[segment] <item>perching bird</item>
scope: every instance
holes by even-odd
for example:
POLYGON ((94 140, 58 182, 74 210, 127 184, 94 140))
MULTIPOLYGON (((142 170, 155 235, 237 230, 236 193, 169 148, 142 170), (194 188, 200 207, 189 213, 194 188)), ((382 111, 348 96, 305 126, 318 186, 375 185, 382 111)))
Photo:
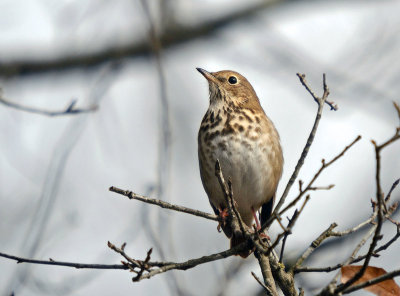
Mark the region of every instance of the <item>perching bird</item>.
MULTIPOLYGON (((268 219, 272 211, 276 189, 282 173, 283 163, 283 157, 278 133, 270 119, 266 115, 253 88, 246 78, 236 72, 227 70, 212 73, 200 68, 196 69, 208 80, 209 88, 209 107, 202 120, 198 136, 198 151, 200 171, 202 182, 214 212, 222 217, 226 214, 226 202, 220 185, 215 175, 215 163, 219 160, 222 172, 226 180, 231 179, 232 185, 233 197, 243 222, 250 227, 255 219, 258 230, 260 226, 256 214, 261 207, 261 225, 268 219)), ((234 237, 229 226, 222 224, 223 231, 231 240, 231 248, 243 241, 243 237, 234 237)), ((248 256, 249 252, 240 255, 244 258, 248 256)))

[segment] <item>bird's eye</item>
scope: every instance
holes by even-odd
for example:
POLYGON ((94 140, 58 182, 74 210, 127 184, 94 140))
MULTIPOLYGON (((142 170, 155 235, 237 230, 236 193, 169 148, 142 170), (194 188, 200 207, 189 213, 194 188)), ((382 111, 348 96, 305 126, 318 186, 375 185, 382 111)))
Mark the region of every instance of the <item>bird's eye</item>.
POLYGON ((232 84, 236 84, 237 82, 237 78, 234 76, 230 76, 228 80, 229 83, 232 84))

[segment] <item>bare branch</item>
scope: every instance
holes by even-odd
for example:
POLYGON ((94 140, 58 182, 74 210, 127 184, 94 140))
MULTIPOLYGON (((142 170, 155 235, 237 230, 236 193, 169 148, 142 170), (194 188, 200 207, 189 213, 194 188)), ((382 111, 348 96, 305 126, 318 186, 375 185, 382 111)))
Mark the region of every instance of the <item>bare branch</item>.
POLYGON ((126 270, 130 268, 122 264, 90 264, 70 262, 56 261, 52 259, 46 260, 38 260, 25 258, 11 255, 3 253, 0 253, 0 257, 1 257, 17 261, 18 265, 20 263, 27 263, 45 265, 51 265, 60 266, 71 267, 79 269, 119 269, 126 270))
POLYGON ((325 186, 321 186, 309 187, 308 190, 311 191, 324 190, 328 190, 332 189, 335 185, 333 184, 332 184, 325 186))
MULTIPOLYGON (((350 257, 343 262, 342 261, 342 266, 350 264, 350 262, 354 261, 354 259, 356 255, 361 248, 371 236, 372 236, 376 229, 376 225, 375 225, 371 227, 371 228, 363 237, 357 245, 353 251, 350 257)), ((329 291, 334 290, 334 288, 333 288, 336 284, 337 280, 341 273, 337 273, 333 280, 332 280, 328 286, 323 289, 319 295, 324 295, 329 291)))
MULTIPOLYGON (((115 246, 115 245, 108 241, 107 246, 111 249, 122 256, 126 259, 128 263, 122 261, 123 264, 129 266, 130 270, 133 271, 135 267, 141 268, 148 269, 152 267, 159 267, 171 264, 171 262, 149 262, 149 258, 146 263, 146 261, 136 260, 132 258, 125 253, 125 249, 126 243, 123 243, 121 247, 119 248, 115 246)), ((153 249, 148 250, 150 253, 146 258, 150 256, 151 252, 149 251, 153 249)))
POLYGON ((332 231, 337 225, 336 223, 332 223, 325 231, 320 234, 320 236, 312 242, 308 248, 299 258, 291 269, 294 273, 296 272, 297 268, 301 266, 304 261, 309 257, 316 248, 318 248, 323 241, 330 236, 332 231))
POLYGON ((307 195, 305 200, 299 211, 296 209, 291 219, 289 219, 289 221, 287 229, 284 234, 284 237, 283 237, 281 250, 279 262, 283 262, 283 258, 284 250, 287 238, 291 233, 292 235, 292 230, 297 220, 304 208, 308 201, 309 201, 310 197, 311 196, 307 195))
POLYGON ((232 185, 229 180, 227 185, 223 175, 220 164, 217 158, 215 165, 215 175, 220 185, 224 195, 230 220, 228 222, 231 228, 234 235, 238 236, 243 235, 241 236, 246 237, 247 228, 244 224, 240 216, 240 214, 237 210, 235 206, 235 202, 233 198, 232 185))
MULTIPOLYGON (((363 237, 357 245, 355 249, 353 251, 350 257, 341 264, 346 265, 350 264, 350 262, 354 260, 356 255, 364 244, 366 243, 369 238, 377 233, 378 225, 375 225, 371 227, 371 228, 363 237)), ((334 293, 339 293, 339 290, 342 291, 347 287, 349 286, 359 279, 363 274, 365 270, 361 273, 359 272, 352 277, 354 278, 352 278, 344 284, 343 285, 339 285, 334 289, 334 293)), ((338 279, 340 275, 339 271, 334 278, 328 286, 328 290, 331 291, 331 287, 335 286, 338 279)), ((369 262, 369 258, 371 257, 371 253, 369 249, 363 266, 367 267, 369 262)), ((375 246, 375 244, 374 240, 370 243, 370 248, 375 246)), ((324 291, 324 289, 322 293, 323 295, 324 291)))
MULTIPOLYGON (((355 256, 370 237, 373 235, 373 238, 367 253, 363 256, 364 262, 363 267, 350 279, 346 283, 338 285, 336 284, 338 279, 340 275, 339 271, 332 280, 318 295, 337 295, 360 279, 365 271, 368 266, 371 257, 376 256, 377 252, 383 250, 379 248, 380 249, 374 250, 378 242, 382 237, 379 233, 385 218, 387 220, 390 216, 396 209, 398 205, 394 205, 390 207, 388 212, 384 216, 382 213, 383 207, 373 203, 373 207, 374 211, 372 217, 377 217, 377 221, 363 237, 357 245, 351 255, 348 259, 341 263, 342 267, 356 261, 355 256), (365 265, 365 270, 363 271, 365 265)), ((396 236, 393 241, 390 241, 388 245, 382 247, 386 248, 396 240, 398 240, 396 236)), ((351 233, 350 231, 346 231, 345 234, 351 233)), ((397 231, 399 231, 398 226, 397 227, 397 231)))
POLYGON ((289 221, 286 231, 282 232, 284 233, 279 234, 275 242, 272 246, 277 245, 283 235, 282 245, 280 253, 279 262, 282 262, 283 258, 284 250, 287 238, 292 232, 291 231, 293 225, 295 221, 299 215, 299 211, 296 209, 292 217, 293 218, 289 218, 288 217, 289 221))
POLYGON ((77 102, 76 100, 72 100, 65 109, 58 111, 53 111, 36 108, 21 105, 10 101, 2 97, 0 91, 0 103, 1 103, 9 107, 19 110, 32 113, 49 116, 58 116, 78 114, 83 113, 87 113, 95 111, 98 109, 98 106, 93 106, 86 108, 76 108, 75 106, 77 102))
POLYGON ((268 256, 271 269, 274 278, 285 296, 297 296, 298 294, 295 286, 293 274, 291 271, 287 272, 285 270, 284 266, 280 263, 279 262, 277 257, 274 251, 270 252, 268 256))
MULTIPOLYGON (((273 275, 272 272, 268 256, 264 254, 260 253, 256 251, 255 255, 258 260, 261 271, 263 276, 264 282, 264 286, 269 290, 271 294, 269 295, 277 296, 279 295, 277 291, 276 286, 275 280, 273 275)), ((256 280, 258 281, 257 277, 256 280)))
POLYGON ((141 277, 145 271, 149 271, 149 268, 146 267, 150 260, 152 251, 152 249, 151 247, 147 253, 146 257, 139 271, 138 273, 137 271, 137 276, 131 279, 135 282, 138 281, 139 281, 141 277))
POLYGON ((341 292, 344 294, 348 294, 355 291, 359 290, 372 285, 382 282, 386 280, 391 279, 400 275, 400 269, 386 273, 386 274, 373 279, 356 285, 351 286, 341 292))
POLYGON ((135 280, 139 281, 143 279, 148 279, 156 275, 172 270, 185 270, 190 269, 198 265, 203 264, 214 261, 219 260, 235 255, 239 252, 245 250, 247 247, 245 243, 243 243, 231 249, 222 252, 209 255, 194 259, 189 260, 181 263, 173 263, 167 264, 158 268, 152 269, 148 272, 139 276, 141 277, 135 280))
MULTIPOLYGON (((397 127, 393 136, 383 143, 379 145, 378 146, 374 140, 371 141, 375 147, 377 160, 377 164, 378 166, 378 161, 380 161, 380 154, 379 154, 382 149, 396 141, 400 138, 400 123, 398 127, 397 127)), ((399 122, 400 120, 400 112, 399 114, 400 107, 394 102, 393 101, 394 106, 399 117, 399 122)))
POLYGON ((218 221, 218 217, 215 215, 207 213, 197 210, 177 205, 172 204, 156 199, 149 198, 135 193, 131 191, 125 190, 112 186, 108 190, 122 195, 123 195, 129 198, 130 199, 138 200, 147 203, 151 204, 156 205, 163 208, 180 212, 182 212, 207 219, 215 221, 218 221))
POLYGON ((108 245, 111 249, 120 254, 128 261, 128 263, 124 262, 121 264, 90 264, 56 261, 50 259, 49 261, 41 260, 36 260, 19 257, 2 253, 0 253, 0 256, 5 258, 17 261, 17 263, 27 263, 49 265, 53 265, 71 267, 79 269, 115 269, 130 270, 139 273, 141 269, 142 271, 138 278, 133 278, 137 281, 139 281, 170 270, 184 270, 192 268, 198 265, 232 256, 248 248, 245 242, 231 249, 218 253, 186 261, 181 263, 167 262, 154 262, 150 261, 150 252, 144 261, 132 259, 131 257, 126 254, 124 250, 125 244, 124 244, 119 248, 109 242, 108 245), (139 268, 139 271, 136 271, 135 268, 139 268), (144 272, 148 273, 143 274, 144 272))
POLYGON ((376 162, 376 182, 377 218, 377 222, 373 238, 361 269, 350 279, 345 283, 337 286, 334 293, 339 293, 345 290, 361 278, 365 272, 379 240, 382 239, 381 231, 384 220, 383 211, 388 212, 385 202, 384 197, 381 186, 380 176, 381 168, 381 159, 380 152, 383 148, 397 140, 400 139, 400 128, 397 128, 395 133, 393 137, 392 137, 381 145, 377 145, 375 141, 372 142, 375 148, 376 162))
MULTIPOLYGON (((321 99, 314 93, 308 84, 305 78, 305 74, 296 73, 299 78, 301 83, 311 95, 318 104, 322 103, 321 102, 321 99)), ((323 76, 323 82, 324 92, 323 96, 326 96, 326 99, 329 94, 329 91, 326 84, 325 75, 324 73, 323 76), (328 90, 328 91, 325 95, 325 90, 328 90)), ((335 110, 336 111, 338 110, 338 106, 335 103, 324 100, 326 101, 324 102, 330 106, 331 110, 335 110)))
MULTIPOLYGON (((336 295, 350 286, 360 279, 368 266, 370 260, 372 256, 376 256, 377 252, 382 250, 380 249, 374 250, 378 242, 382 237, 380 234, 380 227, 382 227, 384 220, 389 218, 392 213, 397 209, 397 205, 391 206, 385 216, 382 214, 383 207, 373 203, 373 207, 374 211, 372 217, 377 217, 377 223, 373 225, 369 231, 363 237, 357 245, 351 255, 348 259, 341 263, 342 267, 356 261, 356 255, 369 238, 373 235, 373 238, 367 253, 360 259, 364 261, 363 267, 350 279, 346 283, 338 285, 336 284, 338 279, 340 275, 339 271, 332 280, 318 295, 336 295), (363 272, 364 265, 365 267, 363 272)), ((345 234, 353 233, 351 231, 346 231, 345 234)), ((394 238, 394 240, 389 242, 391 244, 398 238, 394 238)), ((359 229, 357 225, 356 228, 359 229)), ((384 245, 383 247, 388 247, 384 245)), ((361 256, 357 257, 360 258, 361 256)))
MULTIPOLYGON (((355 143, 361 139, 361 136, 359 136, 354 140, 347 146, 336 156, 330 161, 326 163, 323 158, 321 167, 314 176, 304 190, 303 187, 303 182, 299 180, 299 195, 287 206, 279 213, 279 217, 286 211, 290 208, 297 204, 297 203, 305 193, 311 190, 330 189, 334 186, 332 185, 325 187, 312 187, 313 184, 322 172, 325 169, 331 165, 345 154, 345 152, 351 148, 355 143)), ((280 259, 280 263, 282 260, 283 252, 285 244, 287 237, 290 233, 300 213, 296 210, 293 216, 289 221, 293 221, 293 225, 288 225, 287 230, 282 226, 284 232, 278 235, 276 241, 272 244, 271 249, 275 247, 278 243, 281 238, 284 237, 282 245, 280 259)), ((306 199, 301 209, 302 210, 309 199, 309 195, 306 199)), ((332 231, 328 236, 333 236, 334 232, 332 231)), ((372 220, 367 220, 367 224, 372 220)))
POLYGON ((323 171, 339 159, 357 142, 361 139, 361 136, 359 135, 336 156, 333 159, 326 163, 324 159, 323 158, 321 166, 320 168, 308 184, 304 190, 303 187, 303 183, 304 182, 298 183, 302 185, 300 187, 299 185, 300 191, 297 197, 282 210, 282 211, 278 214, 281 215, 285 212, 292 207, 297 204, 297 203, 305 193, 311 190, 324 189, 328 190, 329 189, 333 188, 334 185, 330 185, 327 187, 311 187, 323 171))
MULTIPOLYGON (((338 293, 342 292, 348 288, 361 278, 364 274, 369 264, 370 260, 373 255, 378 242, 382 238, 381 231, 383 223, 385 218, 384 213, 390 215, 386 206, 383 192, 381 186, 381 179, 380 175, 381 171, 381 156, 380 154, 381 150, 399 139, 400 139, 400 125, 396 130, 395 134, 389 139, 385 142, 379 145, 374 141, 371 141, 375 148, 376 164, 376 198, 377 224, 372 228, 375 228, 374 235, 366 256, 363 264, 360 270, 350 279, 345 283, 337 286, 334 292, 338 293)), ((399 107, 395 102, 394 106, 400 118, 399 107)), ((396 186, 393 184, 392 188, 396 186)))
MULTIPOLYGON (((340 268, 345 265, 342 263, 340 263, 333 266, 323 267, 304 267, 298 268, 294 271, 297 273, 304 272, 330 272, 336 270, 340 268)), ((379 256, 379 252, 385 250, 397 240, 400 236, 400 228, 398 227, 397 226, 397 231, 393 238, 383 245, 375 250, 372 255, 372 256, 377 257, 379 256)), ((353 264, 363 260, 366 258, 367 254, 366 254, 356 258, 348 264, 353 264)))
POLYGON ((230 224, 234 233, 239 231, 238 235, 242 235, 246 240, 245 243, 249 249, 249 243, 252 243, 256 250, 254 254, 257 259, 258 259, 260 268, 263 276, 265 286, 268 286, 273 296, 278 295, 275 282, 277 282, 282 290, 288 292, 284 295, 290 295, 297 296, 297 295, 294 285, 293 275, 287 273, 281 269, 278 261, 275 255, 272 254, 273 247, 264 244, 260 238, 260 233, 256 231, 252 234, 241 218, 240 214, 236 209, 232 191, 232 185, 229 180, 226 185, 219 162, 217 159, 215 166, 215 173, 225 197, 228 207, 229 216, 231 219, 230 224), (275 266, 274 271, 270 266, 275 266))
MULTIPOLYGON (((324 105, 327 98, 329 94, 329 90, 326 84, 325 74, 323 74, 323 86, 324 92, 321 98, 316 97, 312 92, 313 99, 317 101, 318 105, 318 109, 314 123, 311 131, 301 155, 285 189, 272 215, 271 216, 262 227, 261 230, 262 231, 269 227, 275 218, 279 216, 278 214, 280 209, 284 203, 289 192, 297 177, 300 170, 304 163, 306 157, 308 153, 314 139, 321 117, 324 105)), ((305 85, 307 90, 310 89, 305 79, 305 74, 297 74, 302 84, 305 85)))
POLYGON ((271 290, 258 278, 254 272, 251 272, 252 275, 257 282, 263 287, 266 292, 266 295, 271 296, 269 295, 273 295, 271 290))
MULTIPOLYGON (((132 281, 140 281, 171 270, 186 270, 199 265, 229 257, 245 251, 255 251, 264 279, 264 284, 253 272, 252 274, 269 295, 278 295, 276 287, 279 286, 285 295, 298 295, 294 282, 294 274, 301 272, 329 272, 348 264, 364 260, 364 263, 360 271, 344 284, 336 285, 339 274, 321 291, 320 295, 332 295, 342 293, 349 293, 387 278, 381 277, 358 285, 354 285, 362 276, 368 265, 371 257, 376 256, 395 242, 400 236, 400 225, 395 223, 397 227, 397 233, 391 240, 377 248, 378 242, 382 238, 381 231, 383 223, 387 220, 397 207, 397 203, 387 208, 386 207, 392 192, 400 182, 400 180, 395 181, 385 198, 381 188, 380 171, 380 153, 382 149, 400 138, 400 127, 396 129, 395 135, 381 145, 374 144, 376 156, 376 201, 373 201, 373 211, 371 217, 354 227, 344 231, 332 231, 338 225, 334 222, 314 240, 289 271, 285 271, 282 261, 286 241, 309 199, 308 194, 300 208, 295 210, 286 227, 280 221, 282 214, 297 203, 306 192, 312 190, 329 190, 333 185, 324 187, 312 186, 316 180, 324 170, 344 155, 361 138, 360 135, 329 162, 323 160, 320 168, 305 188, 303 182, 299 180, 299 195, 290 204, 280 211, 291 188, 296 180, 314 139, 321 116, 323 108, 326 102, 334 111, 338 108, 331 102, 327 102, 329 90, 326 84, 325 75, 323 77, 324 94, 318 98, 308 85, 305 79, 305 75, 297 74, 302 84, 318 104, 318 109, 314 124, 300 158, 280 200, 269 220, 262 226, 261 230, 252 232, 250 228, 244 224, 236 207, 233 194, 231 180, 225 181, 218 159, 216 162, 215 173, 225 197, 230 219, 229 224, 234 234, 243 236, 246 241, 231 249, 221 252, 181 262, 161 262, 151 261, 152 248, 148 251, 144 260, 133 259, 125 251, 125 243, 119 248, 109 242, 108 247, 123 257, 122 265, 85 264, 56 261, 33 260, 0 253, 0 257, 7 258, 22 263, 57 265, 78 268, 117 269, 128 270, 136 274, 132 281), (343 262, 334 266, 322 268, 300 267, 304 262, 322 243, 326 239, 333 236, 344 236, 355 232, 369 224, 373 224, 354 249, 350 257, 343 262), (283 230, 272 244, 268 239, 261 239, 260 235, 276 218, 283 230), (368 252, 364 255, 356 257, 362 246, 372 237, 368 252), (283 239, 280 258, 278 258, 273 248, 283 239)), ((129 191, 120 189, 112 186, 109 190, 127 197, 168 209, 178 211, 216 221, 221 220, 218 216, 207 213, 139 195, 129 191)), ((400 274, 399 270, 389 273, 392 277, 400 274)), ((67 110, 74 110, 74 102, 67 110)), ((399 107, 395 104, 396 109, 400 116, 399 107)), ((304 291, 300 290, 300 294, 304 294, 304 291)))
POLYGON ((394 100, 393 102, 394 108, 396 109, 399 120, 399 127, 400 125, 400 107, 394 100))
POLYGON ((385 203, 389 202, 390 200, 391 195, 394 189, 399 185, 400 181, 400 179, 397 179, 392 185, 392 186, 387 195, 385 199, 385 203))
POLYGON ((359 230, 365 226, 373 222, 375 219, 377 215, 377 213, 378 212, 374 211, 370 218, 362 222, 356 226, 343 231, 332 231, 331 236, 341 237, 355 232, 359 230))
POLYGON ((219 182, 225 198, 229 215, 228 218, 229 220, 226 222, 230 223, 230 226, 234 235, 241 236, 247 240, 249 250, 253 246, 262 254, 268 252, 268 246, 263 243, 260 238, 260 233, 256 231, 253 233, 247 225, 243 221, 238 210, 237 210, 233 196, 232 185, 229 179, 227 183, 223 176, 219 160, 217 160, 215 166, 215 174, 219 182))

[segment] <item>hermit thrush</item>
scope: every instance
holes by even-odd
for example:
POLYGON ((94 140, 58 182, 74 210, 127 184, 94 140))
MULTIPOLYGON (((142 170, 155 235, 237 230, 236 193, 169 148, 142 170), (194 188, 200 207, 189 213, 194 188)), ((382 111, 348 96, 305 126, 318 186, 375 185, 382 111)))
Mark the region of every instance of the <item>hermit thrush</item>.
MULTIPOLYGON (((226 213, 226 202, 218 180, 215 176, 215 162, 219 160, 224 177, 231 180, 234 201, 237 209, 243 221, 250 228, 255 220, 258 230, 260 226, 256 213, 261 208, 261 224, 265 222, 271 214, 278 183, 282 173, 283 159, 278 133, 270 119, 266 115, 253 88, 246 78, 234 71, 221 71, 212 73, 200 68, 196 69, 208 80, 209 88, 209 107, 202 120, 198 136, 198 151, 201 180, 215 214, 222 216, 226 213)), ((233 236, 229 226, 222 224, 223 231, 231 240, 231 248, 243 241, 243 238, 233 236)), ((244 258, 247 254, 241 254, 244 258)))

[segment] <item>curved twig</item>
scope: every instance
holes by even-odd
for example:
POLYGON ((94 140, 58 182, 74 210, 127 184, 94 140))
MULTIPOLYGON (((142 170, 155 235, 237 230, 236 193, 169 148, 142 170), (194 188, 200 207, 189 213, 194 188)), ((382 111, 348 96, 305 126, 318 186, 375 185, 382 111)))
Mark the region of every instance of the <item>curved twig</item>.
POLYGON ((180 212, 182 212, 196 216, 197 216, 210 220, 218 221, 218 217, 215 215, 182 206, 176 205, 156 199, 149 198, 135 193, 131 191, 127 190, 123 190, 119 188, 112 186, 108 190, 122 195, 123 195, 129 198, 158 206, 163 208, 180 212))

